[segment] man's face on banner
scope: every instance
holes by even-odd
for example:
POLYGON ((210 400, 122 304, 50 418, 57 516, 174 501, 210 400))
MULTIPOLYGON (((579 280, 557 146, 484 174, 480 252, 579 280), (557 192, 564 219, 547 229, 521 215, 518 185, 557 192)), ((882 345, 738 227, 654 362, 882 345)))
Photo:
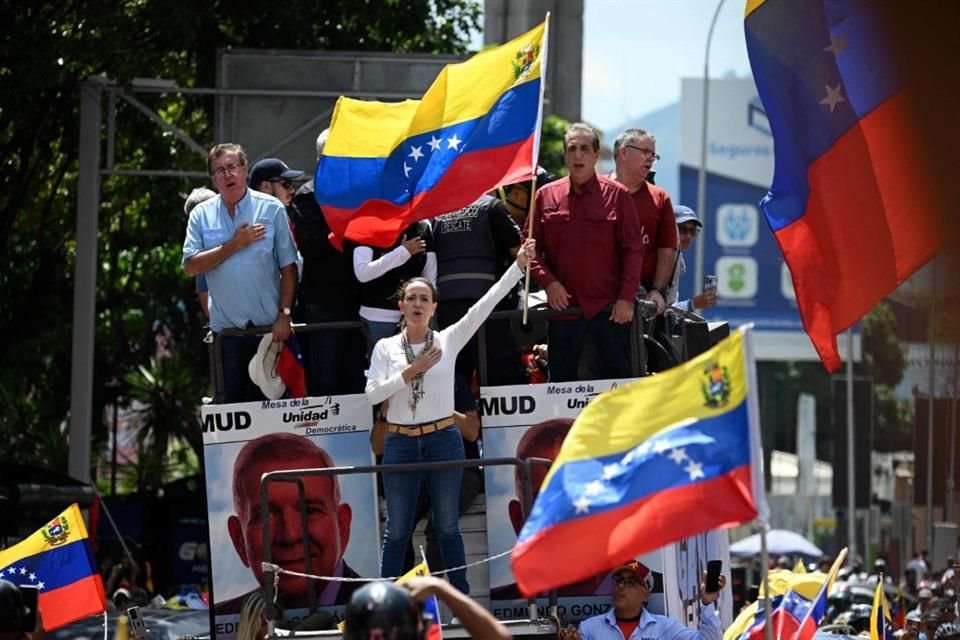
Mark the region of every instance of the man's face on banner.
MULTIPOLYGON (((352 513, 349 505, 339 504, 336 498, 332 476, 303 478, 310 544, 311 574, 332 576, 349 541, 352 513)), ((276 470, 326 467, 322 460, 307 455, 280 463, 268 460, 258 461, 249 465, 238 479, 235 498, 237 514, 229 518, 228 529, 235 548, 244 565, 250 568, 258 582, 262 584, 264 551, 259 496, 260 479, 263 473, 276 470)), ((272 562, 288 570, 306 572, 303 533, 298 504, 298 489, 295 483, 271 482, 269 489, 270 540, 272 545, 272 562)), ((307 579, 283 575, 279 583, 280 602, 286 606, 307 606, 307 579)), ((316 594, 324 587, 326 583, 318 583, 316 594)))

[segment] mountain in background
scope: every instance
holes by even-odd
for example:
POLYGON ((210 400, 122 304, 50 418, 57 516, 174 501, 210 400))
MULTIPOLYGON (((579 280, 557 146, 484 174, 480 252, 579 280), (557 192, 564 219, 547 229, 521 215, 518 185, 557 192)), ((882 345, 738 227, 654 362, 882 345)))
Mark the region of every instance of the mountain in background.
MULTIPOLYGON (((674 204, 681 204, 675 199, 679 197, 679 165, 681 114, 680 102, 678 101, 667 106, 630 120, 618 126, 603 130, 603 144, 599 169, 600 173, 607 174, 613 170, 612 145, 617 136, 627 128, 639 128, 649 131, 656 137, 657 151, 662 158, 655 166, 656 175, 655 180, 656 184, 667 190, 674 200, 674 204)), ((692 207, 692 203, 682 203, 692 207)))

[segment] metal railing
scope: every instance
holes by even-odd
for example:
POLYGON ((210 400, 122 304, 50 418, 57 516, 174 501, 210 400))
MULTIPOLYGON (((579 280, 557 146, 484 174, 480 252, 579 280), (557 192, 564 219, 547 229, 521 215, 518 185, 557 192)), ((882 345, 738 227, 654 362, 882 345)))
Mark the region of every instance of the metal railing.
MULTIPOLYGON (((651 334, 655 303, 644 300, 637 300, 630 332, 632 373, 635 378, 648 375, 647 362, 648 348, 663 348, 651 334)), ((211 373, 214 390, 213 403, 218 404, 223 403, 224 381, 222 358, 222 342, 225 337, 266 335, 273 329, 269 326, 254 326, 242 329, 236 328, 226 329, 215 334, 210 345, 211 373)), ((477 370, 480 385, 486 385, 488 380, 486 325, 490 320, 521 320, 522 310, 503 310, 493 312, 477 332, 478 343, 477 370)), ((372 346, 364 325, 360 320, 313 323, 295 323, 291 326, 295 332, 308 333, 326 331, 362 330, 367 340, 367 353, 372 346)), ((528 325, 546 321, 556 316, 570 317, 581 314, 579 307, 570 307, 562 311, 556 311, 543 306, 528 309, 528 325)))
MULTIPOLYGON (((553 461, 545 458, 505 458, 455 460, 423 463, 387 464, 383 465, 282 470, 267 472, 260 478, 260 514, 269 514, 269 486, 271 482, 284 482, 296 484, 298 491, 298 506, 302 530, 304 553, 304 573, 313 575, 309 529, 307 520, 304 478, 313 477, 401 472, 413 472, 470 468, 484 466, 515 466, 520 473, 522 492, 522 506, 524 518, 528 515, 534 501, 531 472, 533 464, 549 468, 553 461)), ((272 549, 269 517, 263 517, 261 524, 264 543, 263 578, 262 587, 267 608, 268 621, 272 626, 283 614, 276 605, 277 594, 274 586, 276 574, 272 560, 272 549)), ((307 593, 310 613, 318 607, 314 581, 307 579, 307 593)), ((557 608, 557 594, 555 590, 548 593, 548 611, 555 616, 557 608)), ((531 622, 538 618, 535 598, 529 598, 528 609, 531 622)))

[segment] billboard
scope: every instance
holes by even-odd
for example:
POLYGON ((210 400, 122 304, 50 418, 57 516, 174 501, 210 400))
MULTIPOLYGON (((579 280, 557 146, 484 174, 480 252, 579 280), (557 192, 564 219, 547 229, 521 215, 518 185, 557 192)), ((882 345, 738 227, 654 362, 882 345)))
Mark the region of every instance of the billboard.
MULTIPOLYGON (((224 405, 207 405, 202 409, 205 469, 210 541, 211 591, 217 639, 233 639, 244 600, 260 590, 265 546, 261 530, 260 476, 272 470, 373 465, 374 459, 368 442, 373 419, 370 405, 362 394, 345 396, 295 399, 224 405)), ((272 561, 289 570, 336 577, 378 577, 379 522, 375 480, 371 474, 341 475, 335 483, 329 476, 303 479, 312 565, 307 571, 297 489, 294 483, 272 483, 269 491, 272 561)), ((287 620, 294 621, 308 613, 309 593, 306 580, 287 576, 280 579, 277 598, 287 620)), ((362 583, 316 581, 312 588, 321 608, 339 617, 351 593, 362 583)))

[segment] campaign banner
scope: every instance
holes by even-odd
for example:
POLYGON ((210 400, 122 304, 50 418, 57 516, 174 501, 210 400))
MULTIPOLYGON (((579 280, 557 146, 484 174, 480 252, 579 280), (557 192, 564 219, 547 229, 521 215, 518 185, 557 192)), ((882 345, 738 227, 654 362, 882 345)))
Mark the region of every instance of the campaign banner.
MULTIPOLYGON (((247 599, 261 594, 262 568, 267 541, 263 540, 261 520, 260 477, 268 471, 374 465, 374 458, 368 441, 372 424, 372 409, 362 394, 331 397, 315 397, 202 407, 202 421, 210 540, 211 594, 215 616, 215 638, 228 640, 235 637, 241 610, 247 599)), ((304 531, 299 508, 296 482, 272 482, 269 488, 270 549, 272 562, 288 570, 332 577, 378 577, 379 522, 375 478, 372 474, 304 477, 303 482, 311 563, 308 571, 305 561, 304 531)), ((309 612, 308 580, 284 575, 279 582, 277 601, 287 622, 297 621, 309 612)), ((362 582, 311 581, 319 608, 339 619, 352 593, 362 582)))
MULTIPOLYGON (((478 405, 483 425, 483 456, 488 459, 504 457, 536 457, 554 459, 567 432, 580 411, 599 394, 631 381, 623 379, 492 387, 482 387, 478 405)), ((493 556, 513 548, 525 518, 521 503, 522 483, 520 473, 514 466, 485 466, 486 505, 488 553, 493 556)), ((573 622, 604 613, 610 606, 614 583, 607 573, 558 590, 558 612, 563 619, 573 622)), ((519 593, 507 556, 489 562, 490 608, 496 618, 515 619, 528 617, 527 602, 519 593)), ((655 586, 647 606, 654 613, 667 613, 664 595, 664 552, 660 550, 638 558, 654 573, 655 586)), ((536 465, 532 470, 533 492, 534 498, 548 468, 536 465)), ((547 606, 547 597, 538 599, 540 606, 547 606)))

